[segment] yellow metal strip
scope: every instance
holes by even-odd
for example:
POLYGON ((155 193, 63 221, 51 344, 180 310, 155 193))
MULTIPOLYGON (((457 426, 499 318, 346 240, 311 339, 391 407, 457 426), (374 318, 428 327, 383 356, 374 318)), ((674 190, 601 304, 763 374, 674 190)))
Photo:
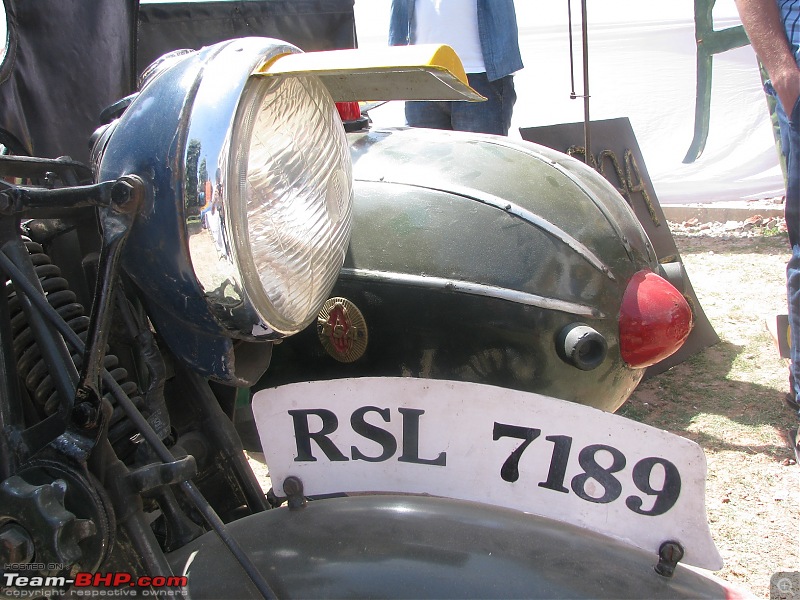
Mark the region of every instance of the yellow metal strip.
POLYGON ((327 87, 335 101, 433 100, 456 100, 479 101, 486 99, 470 87, 460 59, 451 47, 443 45, 420 45, 416 46, 400 46, 366 50, 342 50, 279 55, 257 68, 253 75, 266 76, 311 75, 319 77, 327 87))

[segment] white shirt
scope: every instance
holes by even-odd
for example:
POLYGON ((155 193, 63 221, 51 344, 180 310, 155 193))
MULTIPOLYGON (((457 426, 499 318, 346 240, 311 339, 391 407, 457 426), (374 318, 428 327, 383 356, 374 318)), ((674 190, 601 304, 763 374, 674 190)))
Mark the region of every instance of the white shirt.
POLYGON ((414 17, 415 27, 414 44, 446 44, 454 48, 461 60, 467 73, 480 73, 486 71, 479 37, 477 13, 477 0, 415 0, 415 12, 414 17))

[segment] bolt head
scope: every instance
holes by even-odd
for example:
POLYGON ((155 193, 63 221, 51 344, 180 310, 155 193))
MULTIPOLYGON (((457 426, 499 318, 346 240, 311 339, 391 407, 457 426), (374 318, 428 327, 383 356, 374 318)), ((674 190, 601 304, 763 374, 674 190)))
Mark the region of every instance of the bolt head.
POLYGON ((33 541, 25 529, 17 523, 11 523, 0 528, 0 563, 7 564, 13 564, 28 563, 33 559, 34 553, 34 545, 33 541))
POLYGON ((676 563, 683 559, 684 551, 680 544, 673 542, 666 542, 660 547, 659 554, 661 558, 671 563, 676 563))
POLYGON ((292 496, 302 494, 303 488, 302 483, 297 477, 291 476, 285 479, 283 483, 284 493, 288 496, 292 496))
POLYGON ((133 188, 131 184, 124 180, 118 180, 113 186, 111 190, 111 198, 114 203, 119 205, 123 205, 130 199, 133 188))
POLYGON ((89 402, 82 402, 75 405, 72 411, 72 417, 74 421, 78 426, 86 429, 90 429, 97 423, 98 415, 97 409, 89 402))

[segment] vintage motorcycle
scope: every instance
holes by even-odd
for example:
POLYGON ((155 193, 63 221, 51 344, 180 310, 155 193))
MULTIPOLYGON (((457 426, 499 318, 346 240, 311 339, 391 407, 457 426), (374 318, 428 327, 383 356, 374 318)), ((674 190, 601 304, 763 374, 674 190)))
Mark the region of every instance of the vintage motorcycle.
POLYGON ((706 524, 703 500, 705 470, 702 450, 690 442, 587 407, 526 392, 464 382, 387 377, 299 383, 258 391, 252 403, 274 488, 266 494, 249 466, 233 423, 237 388, 253 385, 269 366, 271 347, 315 320, 345 260, 352 220, 352 163, 335 99, 351 100, 366 93, 395 96, 395 76, 432 97, 470 97, 457 61, 446 48, 366 57, 355 50, 313 55, 274 39, 244 38, 166 55, 144 72, 138 92, 109 107, 93 140, 90 166, 68 159, 29 158, 10 135, 0 162, 0 268, 6 287, 0 298, 0 596, 104 593, 202 597, 734 597, 738 593, 703 570, 721 566, 706 524))

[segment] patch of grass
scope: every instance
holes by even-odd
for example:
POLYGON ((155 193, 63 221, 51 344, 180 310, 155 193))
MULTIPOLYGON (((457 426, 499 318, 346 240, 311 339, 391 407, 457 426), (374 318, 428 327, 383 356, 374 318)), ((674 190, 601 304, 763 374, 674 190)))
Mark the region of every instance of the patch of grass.
POLYGON ((772 237, 784 239, 787 237, 785 231, 777 224, 773 224, 773 225, 761 228, 758 232, 763 236, 768 237, 772 237))

